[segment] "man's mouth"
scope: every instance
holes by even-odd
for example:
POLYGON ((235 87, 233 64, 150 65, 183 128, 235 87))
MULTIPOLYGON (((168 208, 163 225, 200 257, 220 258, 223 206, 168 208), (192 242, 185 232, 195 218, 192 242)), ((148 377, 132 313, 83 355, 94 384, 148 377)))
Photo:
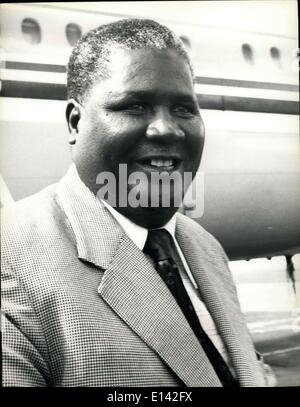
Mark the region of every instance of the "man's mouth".
POLYGON ((136 161, 138 164, 148 168, 152 170, 167 171, 175 171, 179 166, 182 160, 175 158, 162 158, 158 157, 156 158, 151 158, 141 159, 136 161))

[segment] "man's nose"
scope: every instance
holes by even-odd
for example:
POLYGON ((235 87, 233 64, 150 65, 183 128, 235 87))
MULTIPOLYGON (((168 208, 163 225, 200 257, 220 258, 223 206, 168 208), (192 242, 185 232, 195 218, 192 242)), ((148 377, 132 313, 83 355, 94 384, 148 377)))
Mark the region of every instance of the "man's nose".
POLYGON ((146 135, 148 139, 166 142, 173 142, 182 139, 184 139, 185 135, 184 131, 180 128, 172 116, 170 112, 165 109, 161 109, 155 114, 148 126, 146 131, 146 135))

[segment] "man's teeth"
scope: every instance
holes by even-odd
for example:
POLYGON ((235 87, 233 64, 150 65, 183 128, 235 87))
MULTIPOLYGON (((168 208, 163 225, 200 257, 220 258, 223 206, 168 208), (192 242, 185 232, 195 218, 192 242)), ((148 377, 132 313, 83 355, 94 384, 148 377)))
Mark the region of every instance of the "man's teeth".
POLYGON ((169 167, 174 165, 174 164, 173 160, 169 160, 155 159, 151 159, 151 166, 162 167, 169 167))

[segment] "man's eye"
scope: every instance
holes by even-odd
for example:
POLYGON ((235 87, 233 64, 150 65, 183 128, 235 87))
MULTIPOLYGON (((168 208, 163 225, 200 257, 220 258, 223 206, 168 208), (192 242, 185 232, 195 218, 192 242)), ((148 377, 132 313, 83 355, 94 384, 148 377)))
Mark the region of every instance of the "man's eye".
POLYGON ((140 114, 145 112, 146 108, 145 105, 141 104, 132 104, 125 107, 124 110, 129 112, 132 113, 140 114))
POLYGON ((194 115, 195 113, 194 109, 190 107, 184 106, 176 106, 173 110, 175 114, 177 114, 185 117, 189 117, 194 115))

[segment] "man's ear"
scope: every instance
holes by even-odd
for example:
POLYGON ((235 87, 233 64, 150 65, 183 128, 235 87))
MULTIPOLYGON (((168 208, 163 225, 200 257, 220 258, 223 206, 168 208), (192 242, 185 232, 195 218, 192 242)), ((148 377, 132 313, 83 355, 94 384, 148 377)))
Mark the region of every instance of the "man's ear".
POLYGON ((72 99, 71 99, 67 101, 66 113, 66 117, 69 131, 69 135, 68 142, 72 145, 76 143, 76 140, 78 132, 78 125, 81 118, 81 106, 76 100, 72 99))

